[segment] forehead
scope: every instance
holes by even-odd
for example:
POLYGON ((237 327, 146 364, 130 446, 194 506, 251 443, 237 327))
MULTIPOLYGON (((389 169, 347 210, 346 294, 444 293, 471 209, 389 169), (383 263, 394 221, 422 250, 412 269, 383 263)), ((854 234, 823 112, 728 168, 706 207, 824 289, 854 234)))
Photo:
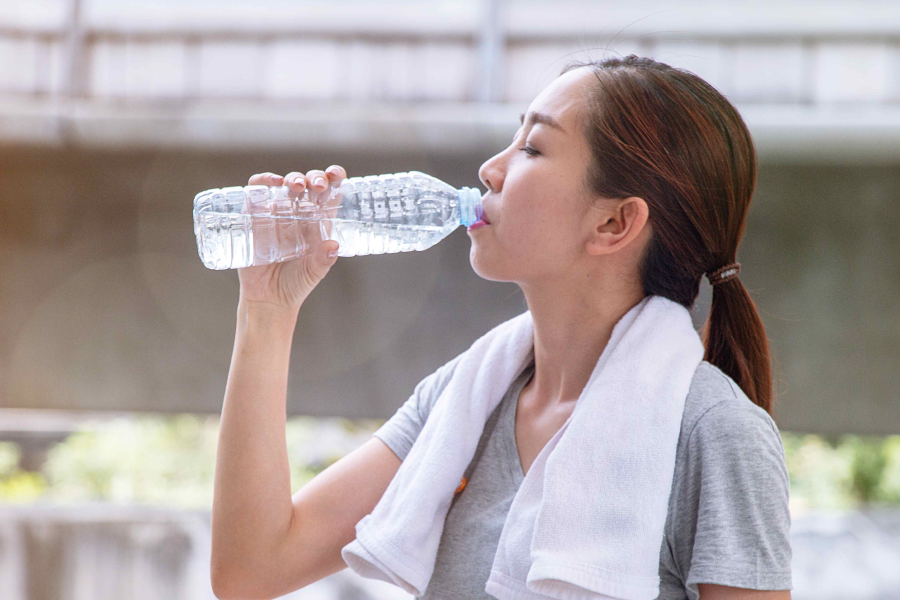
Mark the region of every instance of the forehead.
POLYGON ((547 114, 558 120, 569 133, 575 130, 573 126, 580 117, 586 105, 585 100, 591 84, 596 84, 596 80, 590 68, 580 67, 563 74, 556 78, 542 90, 529 106, 529 111, 539 112, 547 114))

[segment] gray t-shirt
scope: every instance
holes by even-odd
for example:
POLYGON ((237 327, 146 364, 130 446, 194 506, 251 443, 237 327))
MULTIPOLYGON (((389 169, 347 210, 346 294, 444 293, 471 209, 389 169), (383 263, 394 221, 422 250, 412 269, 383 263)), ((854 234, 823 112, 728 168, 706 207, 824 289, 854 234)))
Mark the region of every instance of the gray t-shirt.
MULTIPOLYGON (((699 582, 762 590, 791 590, 790 548, 789 482, 779 430, 766 412, 751 402, 736 383, 715 366, 703 360, 695 372, 685 404, 660 558, 660 600, 697 600, 699 582)), ((533 349, 531 359, 488 419, 473 459, 466 471, 467 485, 455 496, 446 517, 433 574, 422 597, 430 600, 494 598, 484 591, 506 515, 524 477, 515 440, 514 425, 519 393, 534 373, 533 349)), ((411 396, 375 434, 402 460, 406 457, 459 360, 461 354, 421 381, 411 396)))

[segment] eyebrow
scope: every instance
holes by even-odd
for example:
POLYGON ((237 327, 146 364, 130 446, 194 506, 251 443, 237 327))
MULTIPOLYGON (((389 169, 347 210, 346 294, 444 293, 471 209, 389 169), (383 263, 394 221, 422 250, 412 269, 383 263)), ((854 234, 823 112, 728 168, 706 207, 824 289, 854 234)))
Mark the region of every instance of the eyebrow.
MULTIPOLYGON (((552 117, 546 114, 538 112, 528 112, 528 124, 544 124, 565 133, 564 128, 552 117)), ((520 116, 520 121, 524 126, 526 119, 526 113, 522 113, 520 116)))

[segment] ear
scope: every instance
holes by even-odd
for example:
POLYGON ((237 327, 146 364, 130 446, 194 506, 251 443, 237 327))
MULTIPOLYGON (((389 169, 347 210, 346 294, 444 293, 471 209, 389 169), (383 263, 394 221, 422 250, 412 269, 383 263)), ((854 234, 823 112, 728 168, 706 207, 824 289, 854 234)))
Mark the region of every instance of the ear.
POLYGON ((587 252, 592 255, 599 255, 610 254, 624 248, 642 234, 646 235, 650 232, 647 226, 649 218, 649 209, 647 204, 641 197, 629 197, 624 199, 614 200, 603 200, 603 206, 591 211, 592 221, 592 227, 586 246, 587 252))

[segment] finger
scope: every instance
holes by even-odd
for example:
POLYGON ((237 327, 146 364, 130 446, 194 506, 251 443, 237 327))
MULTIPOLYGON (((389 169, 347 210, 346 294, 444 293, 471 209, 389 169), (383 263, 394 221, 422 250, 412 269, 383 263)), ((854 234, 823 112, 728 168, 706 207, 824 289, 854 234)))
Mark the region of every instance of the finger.
POLYGON ((326 174, 331 184, 335 186, 339 185, 341 181, 347 177, 346 172, 344 168, 338 165, 332 165, 326 169, 326 174))
POLYGON ((282 176, 269 172, 256 174, 250 177, 248 181, 248 185, 281 185, 284 179, 282 176))
POLYGON ((308 183, 311 189, 320 192, 328 188, 329 182, 325 172, 321 170, 312 170, 307 172, 306 177, 308 183))
MULTIPOLYGON (((326 169, 326 174, 332 188, 336 190, 335 194, 324 201, 322 205, 326 210, 326 214, 329 218, 333 218, 336 214, 337 208, 342 202, 342 195, 340 189, 341 183, 347 176, 345 169, 339 165, 332 165, 326 169)), ((331 224, 329 221, 326 226, 330 235, 330 228, 331 224)))
POLYGON ((296 172, 296 171, 288 174, 285 178, 286 184, 292 192, 300 194, 307 188, 307 182, 306 178, 302 172, 296 172))
POLYGON ((337 254, 339 250, 339 243, 335 240, 327 240, 320 243, 318 250, 318 254, 320 261, 329 266, 337 260, 337 254))

